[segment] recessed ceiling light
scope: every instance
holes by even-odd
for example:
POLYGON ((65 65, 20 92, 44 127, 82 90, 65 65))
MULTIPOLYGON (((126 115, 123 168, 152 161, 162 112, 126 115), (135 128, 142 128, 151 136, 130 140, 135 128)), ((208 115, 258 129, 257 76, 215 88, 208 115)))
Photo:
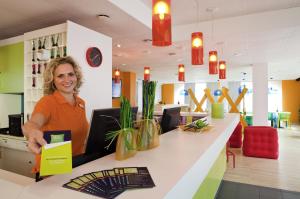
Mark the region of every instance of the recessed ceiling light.
POLYGON ((147 54, 151 54, 151 51, 149 50, 143 50, 142 53, 147 54))
POLYGON ((145 39, 141 40, 144 42, 152 42, 152 39, 145 39))
POLYGON ((217 7, 208 7, 207 9, 206 7, 206 12, 214 13, 218 11, 220 9, 217 7))
POLYGON ((242 54, 241 52, 237 52, 232 55, 236 57, 243 55, 242 54))
POLYGON ((120 54, 113 54, 114 57, 122 57, 124 55, 120 54))
POLYGON ((97 18, 101 20, 104 19, 108 19, 111 17, 108 15, 104 14, 100 14, 96 16, 98 17, 97 18))
POLYGON ((120 65, 125 66, 128 65, 124 63, 120 65))
POLYGON ((121 48, 121 44, 117 44, 116 47, 121 48))
POLYGON ((223 41, 219 41, 215 43, 218 45, 224 45, 224 42, 223 41))
POLYGON ((179 58, 178 60, 177 58, 177 62, 182 62, 183 60, 183 58, 179 58))

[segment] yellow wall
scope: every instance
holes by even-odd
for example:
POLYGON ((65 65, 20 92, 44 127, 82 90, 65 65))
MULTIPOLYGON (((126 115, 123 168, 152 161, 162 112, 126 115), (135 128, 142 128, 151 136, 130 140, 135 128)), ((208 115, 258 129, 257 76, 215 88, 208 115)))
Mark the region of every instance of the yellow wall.
POLYGON ((167 104, 174 104, 174 84, 162 84, 161 90, 162 94, 161 92, 162 99, 162 103, 167 104))
MULTIPOLYGON (((136 96, 136 74, 132 72, 121 72, 120 74, 120 78, 122 82, 122 96, 126 97, 129 101, 131 105, 132 106, 136 106, 135 100, 136 96)), ((112 107, 120 107, 120 100, 119 98, 116 98, 112 99, 112 107)), ((113 71, 113 75, 114 77, 114 73, 113 71)))
POLYGON ((282 97, 283 107, 283 111, 291 112, 291 122, 294 123, 299 123, 298 112, 300 108, 300 83, 299 81, 291 80, 283 80, 282 83, 282 97))

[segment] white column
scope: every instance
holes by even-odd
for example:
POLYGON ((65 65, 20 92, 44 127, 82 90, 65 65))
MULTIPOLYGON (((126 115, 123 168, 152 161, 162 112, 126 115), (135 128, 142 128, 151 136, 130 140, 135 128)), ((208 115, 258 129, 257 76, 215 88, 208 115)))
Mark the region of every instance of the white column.
MULTIPOLYGON (((195 94, 195 83, 185 83, 184 86, 184 90, 188 91, 188 89, 191 89, 195 94)), ((184 103, 190 105, 191 101, 190 95, 186 95, 184 98, 184 103)))
POLYGON ((268 125, 268 65, 265 63, 261 64, 254 64, 253 69, 252 75, 253 87, 253 125, 256 126, 264 126, 268 125))

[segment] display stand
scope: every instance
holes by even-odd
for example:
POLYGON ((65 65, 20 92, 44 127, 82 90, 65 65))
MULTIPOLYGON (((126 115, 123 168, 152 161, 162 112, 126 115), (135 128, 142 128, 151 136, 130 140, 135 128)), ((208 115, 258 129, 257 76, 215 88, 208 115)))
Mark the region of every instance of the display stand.
POLYGON ((26 121, 29 119, 34 108, 39 99, 44 95, 43 90, 43 85, 44 79, 43 74, 49 62, 54 58, 67 56, 67 42, 66 33, 67 27, 66 23, 46 28, 30 32, 24 34, 24 115, 24 120, 26 121))

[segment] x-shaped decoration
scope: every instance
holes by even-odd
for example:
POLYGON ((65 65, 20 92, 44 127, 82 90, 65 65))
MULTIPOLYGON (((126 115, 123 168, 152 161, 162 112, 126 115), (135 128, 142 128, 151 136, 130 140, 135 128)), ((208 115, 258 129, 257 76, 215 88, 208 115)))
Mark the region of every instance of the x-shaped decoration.
MULTIPOLYGON (((242 91, 234 103, 232 99, 227 92, 230 90, 225 87, 223 87, 222 90, 222 95, 218 100, 220 103, 226 98, 231 107, 230 111, 228 112, 233 113, 239 113, 239 111, 237 107, 240 103, 241 101, 244 97, 248 90, 248 89, 244 87, 242 91)), ((247 124, 241 114, 240 119, 240 120, 242 124, 244 127, 248 125, 247 124)))
POLYGON ((195 108, 194 112, 204 112, 202 108, 202 106, 206 99, 207 99, 211 102, 209 103, 214 103, 214 100, 212 96, 211 95, 210 90, 210 89, 208 88, 204 89, 204 91, 205 93, 199 103, 196 97, 195 98, 194 92, 190 89, 188 89, 188 92, 191 98, 195 104, 196 106, 196 110, 195 108))

